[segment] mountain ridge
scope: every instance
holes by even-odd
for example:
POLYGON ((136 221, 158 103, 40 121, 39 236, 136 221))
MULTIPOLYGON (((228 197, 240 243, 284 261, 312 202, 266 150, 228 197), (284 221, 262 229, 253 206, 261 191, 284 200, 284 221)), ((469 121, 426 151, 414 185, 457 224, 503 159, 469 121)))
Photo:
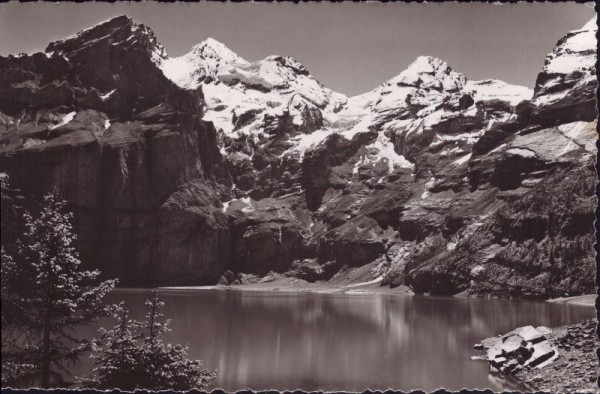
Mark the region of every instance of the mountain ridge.
POLYGON ((172 59, 150 29, 120 16, 50 45, 46 54, 0 57, 3 73, 0 82, 0 171, 8 176, 10 188, 3 188, 3 244, 18 234, 21 195, 32 201, 56 186, 74 209, 83 261, 128 285, 191 285, 259 281, 274 277, 325 283, 345 281, 405 288, 418 293, 542 297, 580 293, 593 289, 593 173, 596 71, 587 64, 596 56, 589 39, 595 30, 577 30, 560 39, 539 75, 534 90, 493 79, 472 81, 436 57, 419 56, 407 69, 363 95, 348 97, 326 88, 292 57, 273 56, 249 63, 212 38, 193 46, 189 53, 172 59), (574 56, 573 68, 556 70, 552 64, 574 56), (560 202, 570 202, 572 209, 556 208, 560 202), (566 199, 565 191, 573 191, 574 199, 566 199))

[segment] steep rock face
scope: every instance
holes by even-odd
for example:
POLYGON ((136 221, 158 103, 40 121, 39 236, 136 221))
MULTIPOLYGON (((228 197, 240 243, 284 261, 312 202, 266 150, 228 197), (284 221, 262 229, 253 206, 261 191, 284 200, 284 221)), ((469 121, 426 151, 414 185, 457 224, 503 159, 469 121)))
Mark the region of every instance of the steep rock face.
POLYGON ((549 55, 537 81, 533 100, 517 107, 514 116, 487 129, 474 146, 468 174, 471 190, 494 190, 503 207, 488 213, 459 231, 457 240, 446 247, 440 243, 437 251, 404 273, 406 282, 418 292, 449 294, 465 291, 472 294, 554 297, 569 294, 580 294, 593 291, 594 253, 593 222, 596 203, 594 167, 597 135, 595 92, 597 88, 594 68, 596 27, 594 21, 580 30, 572 32, 559 41, 557 48, 549 55))
POLYGON ((224 210, 229 216, 231 232, 231 269, 235 271, 260 275, 265 275, 271 271, 284 272, 288 270, 294 260, 301 259, 311 254, 306 245, 310 236, 305 224, 306 216, 303 211, 284 199, 263 199, 259 201, 255 201, 249 198, 226 203, 224 210))
POLYGON ((9 175, 10 185, 30 195, 39 196, 56 186, 75 210, 80 247, 85 261, 101 268, 107 276, 118 276, 124 284, 177 283, 218 278, 223 260, 219 254, 227 253, 227 220, 206 207, 220 205, 217 188, 204 188, 204 195, 190 191, 185 199, 178 198, 177 193, 189 183, 206 182, 220 161, 214 128, 201 120, 201 94, 182 90, 168 80, 152 60, 162 49, 149 29, 124 17, 119 17, 82 32, 68 39, 49 44, 47 52, 29 56, 1 58, 3 74, 0 89, 0 108, 5 120, 0 139, 0 169, 9 175), (174 249, 172 240, 178 234, 187 234, 184 227, 204 232, 206 239, 197 234, 198 242, 178 242, 181 246, 174 249), (195 211, 193 206, 202 206, 203 210, 195 211), (170 202, 174 199, 180 201, 176 206, 170 202))
POLYGON ((467 290, 471 293, 478 294, 542 297, 555 297, 567 294, 580 294, 592 291, 594 284, 594 236, 592 231, 596 201, 595 194, 595 177, 593 162, 589 162, 576 169, 560 169, 533 187, 522 196, 490 216, 472 224, 477 229, 469 234, 468 227, 451 251, 444 245, 440 245, 432 257, 410 270, 407 275, 407 281, 416 291, 449 294, 467 290), (441 283, 445 283, 446 291, 440 291, 441 283), (453 281, 447 281, 446 275, 453 275, 453 281))

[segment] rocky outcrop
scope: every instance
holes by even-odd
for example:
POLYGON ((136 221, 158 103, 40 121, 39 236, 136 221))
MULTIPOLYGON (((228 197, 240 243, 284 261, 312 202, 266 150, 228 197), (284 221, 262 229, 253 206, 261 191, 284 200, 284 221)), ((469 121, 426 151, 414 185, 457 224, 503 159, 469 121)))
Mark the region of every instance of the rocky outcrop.
MULTIPOLYGON (((121 16, 49 45, 45 53, 0 58, 0 171, 11 179, 2 199, 22 205, 16 194, 32 201, 56 186, 74 209, 83 260, 128 285, 233 283, 237 280, 284 274, 312 282, 333 280, 339 272, 389 286, 410 286, 416 293, 546 297, 586 292, 592 290, 595 127, 595 25, 589 24, 560 40, 537 79, 534 91, 493 79, 473 81, 440 59, 421 55, 402 73, 363 95, 348 98, 323 86, 294 58, 274 56, 250 63, 217 41, 209 38, 183 56, 171 59, 149 28, 121 16)), ((3 217, 3 228, 15 228, 15 220, 3 217)))
POLYGON ((590 229, 593 225, 596 202, 595 191, 596 178, 592 161, 576 169, 561 169, 537 184, 509 205, 459 231, 459 239, 450 251, 446 245, 440 245, 437 254, 413 269, 407 275, 407 281, 422 292, 434 292, 442 288, 438 282, 455 283, 445 294, 451 294, 467 290, 470 294, 509 295, 520 297, 554 297, 566 294, 581 294, 592 291, 594 284, 594 236, 590 229), (455 280, 440 279, 436 282, 432 279, 433 272, 437 275, 451 275, 455 280))
POLYGON ((597 391, 597 366, 595 333, 596 321, 588 320, 583 322, 555 328, 539 327, 535 328, 531 326, 520 327, 506 334, 482 340, 475 348, 482 351, 484 355, 473 356, 472 359, 479 359, 488 360, 491 372, 496 371, 506 375, 512 375, 519 381, 527 384, 538 390, 552 392, 592 392, 597 391), (562 377, 556 380, 557 375, 562 377))
POLYGON ((508 375, 526 367, 533 368, 541 368, 553 362, 559 355, 558 349, 551 344, 548 337, 552 333, 551 329, 542 326, 535 328, 532 326, 523 326, 503 335, 482 340, 482 342, 475 345, 475 349, 482 350, 486 353, 485 358, 490 362, 490 371, 498 371, 508 375))

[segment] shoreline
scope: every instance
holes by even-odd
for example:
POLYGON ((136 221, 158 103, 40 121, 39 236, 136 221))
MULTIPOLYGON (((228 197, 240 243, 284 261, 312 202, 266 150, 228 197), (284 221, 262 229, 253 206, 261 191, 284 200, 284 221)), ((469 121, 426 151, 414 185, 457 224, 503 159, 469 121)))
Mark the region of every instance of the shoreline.
POLYGON ((268 282, 261 282, 238 285, 191 286, 170 286, 158 287, 159 290, 177 291, 194 290, 219 290, 224 291, 278 293, 301 293, 324 294, 348 294, 350 295, 363 294, 415 295, 407 286, 400 286, 396 288, 381 287, 376 284, 367 282, 361 283, 338 285, 312 283, 293 278, 286 278, 268 282))
MULTIPOLYGON (((362 283, 340 285, 320 284, 312 283, 297 279, 288 279, 266 282, 260 282, 248 284, 234 285, 192 286, 165 286, 157 287, 158 290, 179 291, 209 290, 232 291, 242 292, 246 291, 270 293, 302 293, 325 294, 378 294, 411 296, 416 294, 411 289, 405 286, 400 286, 395 288, 381 287, 376 284, 366 282, 362 283)), ((596 294, 588 294, 584 295, 535 300, 561 304, 589 307, 595 307, 596 294)), ((446 296, 449 298, 486 298, 467 295, 460 293, 456 295, 446 296)), ((144 290, 136 288, 122 288, 114 290, 144 290)), ((521 300, 531 300, 528 298, 521 298, 521 300)))
POLYGON ((597 295, 595 294, 588 295, 584 295, 567 297, 563 297, 551 299, 546 300, 547 302, 558 303, 573 305, 588 306, 595 307, 595 302, 597 295))

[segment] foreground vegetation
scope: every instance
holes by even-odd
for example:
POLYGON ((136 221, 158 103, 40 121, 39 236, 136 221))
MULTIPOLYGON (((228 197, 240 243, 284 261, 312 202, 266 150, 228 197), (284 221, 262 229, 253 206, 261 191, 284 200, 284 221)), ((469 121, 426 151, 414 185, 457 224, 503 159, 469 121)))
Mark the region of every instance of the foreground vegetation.
POLYGON ((86 377, 76 379, 80 386, 104 389, 165 389, 188 390, 194 388, 205 388, 216 376, 214 372, 203 370, 201 361, 187 359, 186 346, 164 344, 161 337, 168 330, 169 320, 163 320, 160 311, 164 304, 159 300, 156 290, 146 303, 148 310, 144 323, 129 319, 127 309, 123 304, 107 306, 103 299, 115 286, 116 280, 100 281, 100 271, 82 270, 72 225, 73 214, 67 210, 67 202, 61 200, 56 189, 44 197, 41 212, 35 217, 28 212, 23 213, 23 233, 14 244, 2 245, 1 253, 2 361, 2 387, 40 386, 44 388, 67 386, 68 366, 79 361, 82 356, 90 351, 95 366, 86 377), (110 329, 101 329, 97 339, 78 338, 75 329, 110 314, 118 320, 118 325, 110 329))

